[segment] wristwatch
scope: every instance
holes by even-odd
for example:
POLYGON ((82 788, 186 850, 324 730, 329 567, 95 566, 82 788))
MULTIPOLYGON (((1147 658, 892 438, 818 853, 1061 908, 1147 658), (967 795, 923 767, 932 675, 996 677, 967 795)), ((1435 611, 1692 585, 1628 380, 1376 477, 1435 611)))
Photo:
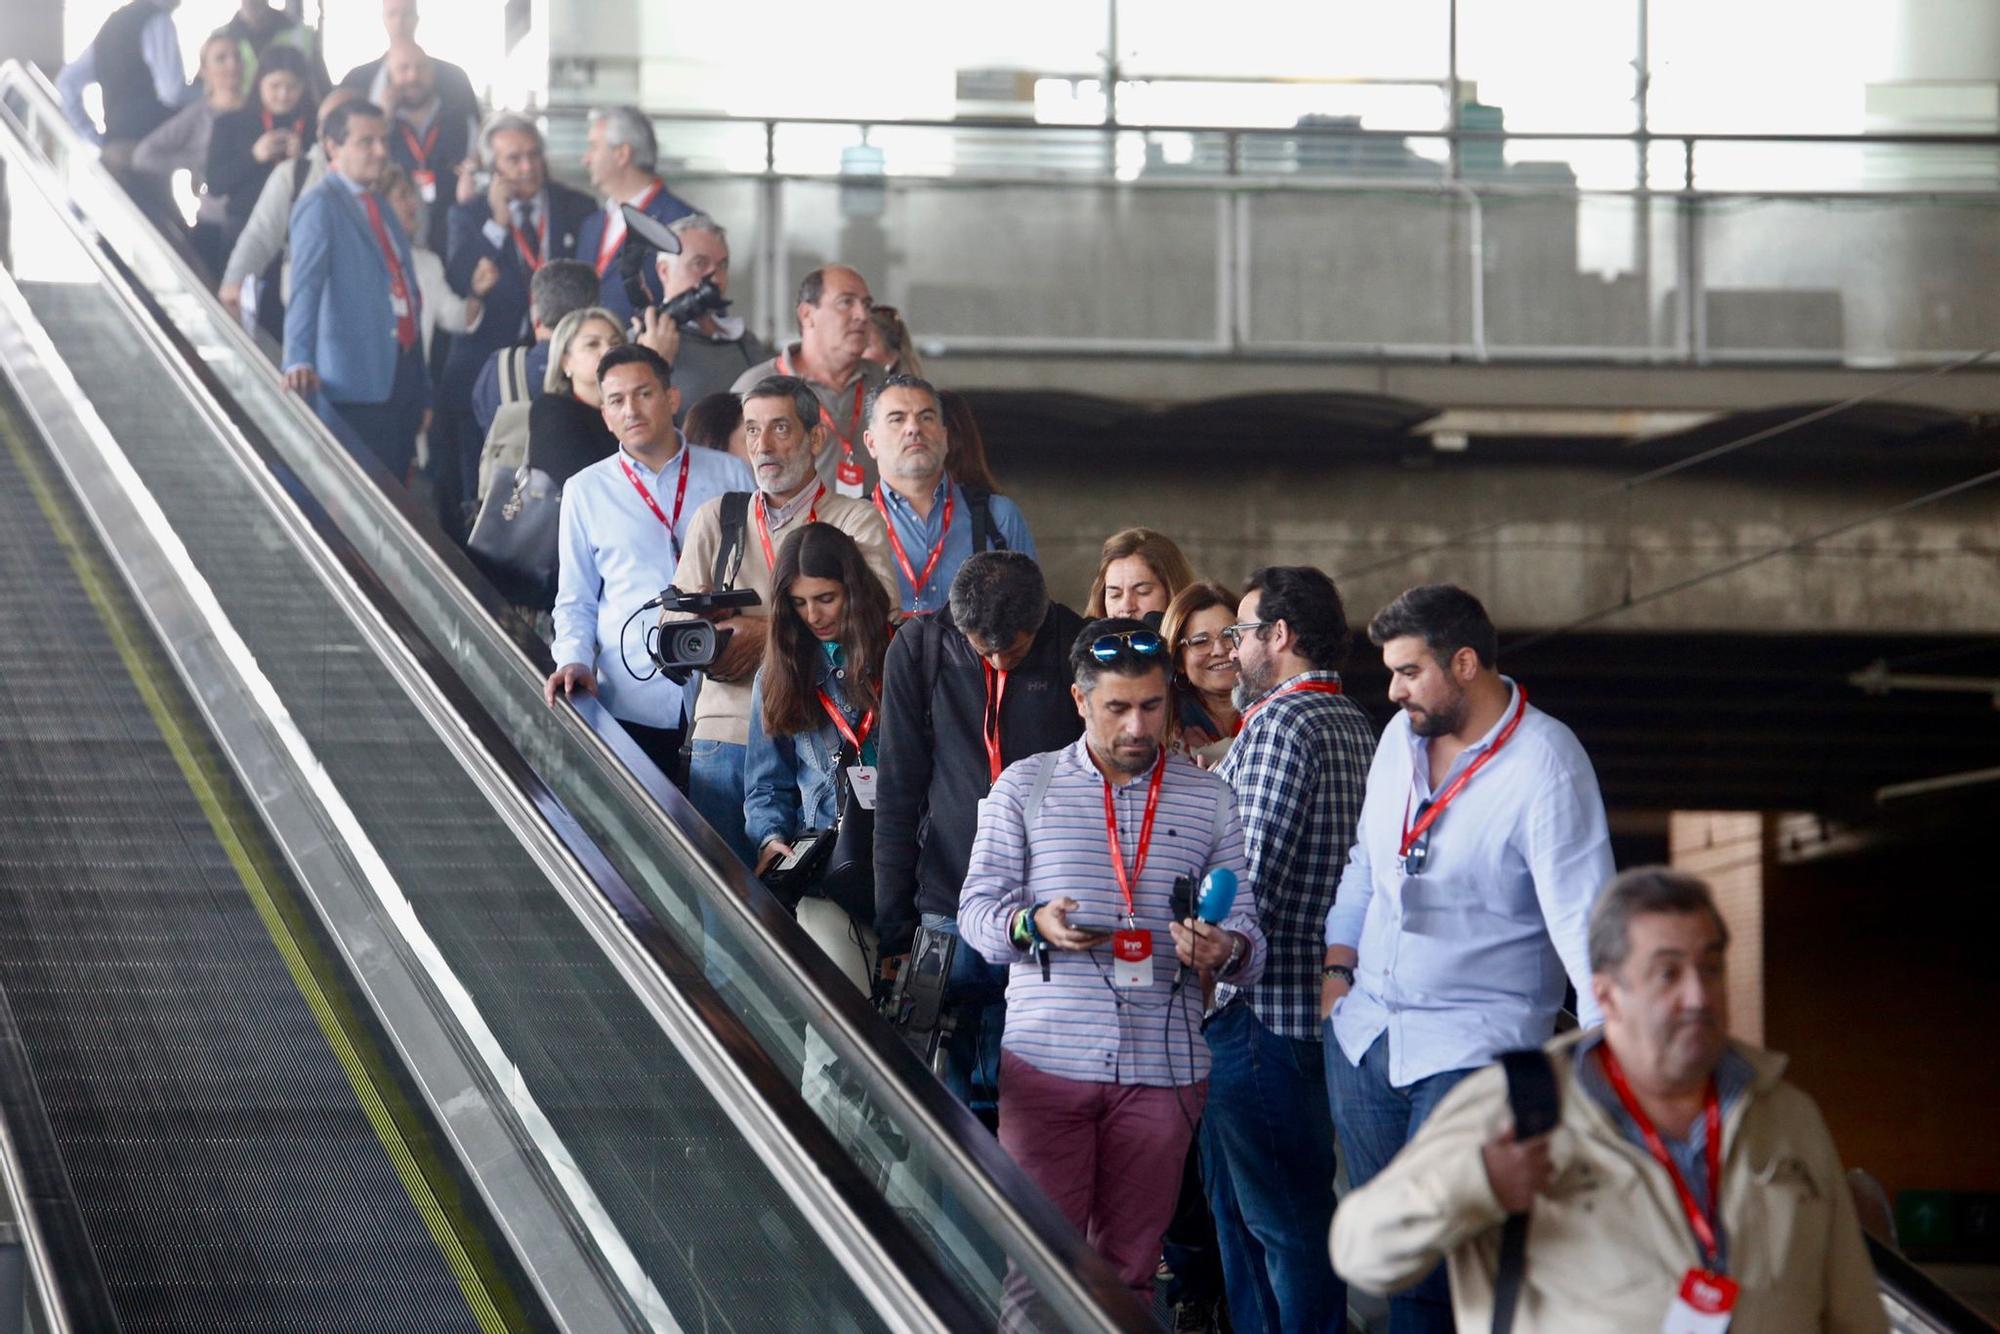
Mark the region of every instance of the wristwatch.
POLYGON ((1232 933, 1232 945, 1231 952, 1226 962, 1218 972, 1216 976, 1228 976, 1238 968, 1245 954, 1246 939, 1241 933, 1232 933))
POLYGON ((1338 978, 1343 981, 1351 988, 1355 983, 1355 974, 1352 967, 1342 964, 1328 964, 1323 966, 1321 974, 1323 980, 1338 978))

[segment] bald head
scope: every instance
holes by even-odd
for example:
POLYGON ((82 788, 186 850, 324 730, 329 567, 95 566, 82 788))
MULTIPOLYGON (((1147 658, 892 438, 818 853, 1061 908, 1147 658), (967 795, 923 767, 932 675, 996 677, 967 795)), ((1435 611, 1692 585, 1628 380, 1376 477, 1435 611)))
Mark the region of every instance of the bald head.
POLYGON ((384 64, 384 72, 390 100, 396 107, 414 110, 426 106, 435 94, 435 75, 431 59, 414 41, 398 40, 391 43, 384 64))
POLYGON ((413 40, 418 22, 418 8, 416 0, 383 0, 383 24, 391 42, 413 40))

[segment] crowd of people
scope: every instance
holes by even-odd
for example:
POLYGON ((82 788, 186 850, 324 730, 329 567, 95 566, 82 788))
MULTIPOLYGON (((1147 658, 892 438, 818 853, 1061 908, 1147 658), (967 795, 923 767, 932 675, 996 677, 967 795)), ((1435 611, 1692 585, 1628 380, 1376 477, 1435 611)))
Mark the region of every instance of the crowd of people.
MULTIPOLYGON (((913 948, 945 954, 943 1078, 1141 1299, 1166 1275, 1182 1328, 1295 1331, 1344 1329, 1348 1281, 1391 1292, 1392 1330, 1633 1328, 1882 1329, 1840 1165, 1816 1113, 1772 1057, 1726 1037, 1724 923, 1701 883, 1655 867, 1618 875, 1591 761, 1572 733, 1498 668, 1496 630, 1476 596, 1450 584, 1413 587, 1366 622, 1396 710, 1380 736, 1340 675, 1354 635, 1334 580, 1311 566, 1265 566, 1241 582, 1202 577, 1168 534, 1134 526, 1109 535, 1080 615, 1050 592, 1026 515, 996 484, 969 403, 927 381, 909 327, 852 266, 823 264, 798 282, 795 330, 767 345, 728 309, 728 230, 665 184, 651 122, 629 107, 592 114, 581 192, 553 180, 535 121, 481 108, 464 73, 422 51, 414 0, 387 0, 385 54, 331 85, 310 33, 256 0, 203 45, 198 83, 183 82, 168 0, 136 0, 118 11, 59 82, 72 113, 129 181, 185 167, 203 192, 190 239, 223 301, 281 334, 283 377, 394 487, 419 479, 550 647, 549 704, 590 693, 859 988, 878 994, 913 948), (1543 1046, 1556 1128, 1531 1125, 1504 1054, 1543 1046), (714 631, 712 657, 679 664, 661 646, 696 619, 714 631), (670 235, 631 275, 628 205, 670 235), (1508 1217, 1531 1214, 1531 1248, 1507 1259, 1508 1217), (80 91, 103 88, 104 125, 87 120, 80 91), (1578 1032, 1550 1042, 1571 992, 1578 1032)), ((1009 1282, 1009 1316, 1031 1323, 1026 1285, 1009 1282)))

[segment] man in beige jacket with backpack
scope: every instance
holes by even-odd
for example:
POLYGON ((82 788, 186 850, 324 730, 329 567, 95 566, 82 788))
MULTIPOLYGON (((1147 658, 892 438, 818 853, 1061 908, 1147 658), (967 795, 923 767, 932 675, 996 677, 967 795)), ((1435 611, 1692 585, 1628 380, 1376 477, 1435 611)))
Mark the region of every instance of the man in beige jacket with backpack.
POLYGON ((1724 964, 1729 935, 1702 881, 1656 866, 1628 871, 1613 880, 1594 907, 1589 937, 1593 993, 1605 1016, 1603 1028, 1557 1038, 1524 1073, 1493 1066, 1460 1083, 1388 1168, 1340 1202, 1330 1238, 1333 1265, 1350 1283, 1375 1291, 1398 1290, 1447 1261, 1458 1327, 1464 1331, 1590 1331, 1774 1334, 1887 1331, 1886 1315, 1838 1155, 1814 1102, 1782 1077, 1785 1058, 1728 1038, 1724 964), (1512 1107, 1526 1118, 1553 1096, 1554 1130, 1517 1140, 1512 1107), (1503 1241, 1513 1214, 1527 1214, 1523 1263, 1502 1266, 1503 1241))

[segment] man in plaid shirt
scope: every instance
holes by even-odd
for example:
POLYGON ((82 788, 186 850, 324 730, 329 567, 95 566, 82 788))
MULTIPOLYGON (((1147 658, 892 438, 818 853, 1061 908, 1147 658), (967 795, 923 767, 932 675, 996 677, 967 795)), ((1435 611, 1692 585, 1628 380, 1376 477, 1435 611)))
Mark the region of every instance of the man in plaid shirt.
POLYGON ((1334 1209, 1335 1134, 1325 1092, 1320 1011, 1322 934, 1354 836, 1375 739, 1365 713, 1343 693, 1337 669, 1348 646, 1348 625, 1338 591, 1324 572, 1307 567, 1267 567, 1253 575, 1239 606, 1239 622, 1223 632, 1234 648, 1243 728, 1217 772, 1234 790, 1246 837, 1247 862, 1269 951, 1262 979, 1248 991, 1221 990, 1204 1031, 1212 1054, 1209 1098, 1201 1129, 1204 1173, 1217 1230, 1232 1324, 1237 1331, 1337 1331, 1345 1328, 1345 1288, 1328 1263, 1327 1239, 1334 1209))

